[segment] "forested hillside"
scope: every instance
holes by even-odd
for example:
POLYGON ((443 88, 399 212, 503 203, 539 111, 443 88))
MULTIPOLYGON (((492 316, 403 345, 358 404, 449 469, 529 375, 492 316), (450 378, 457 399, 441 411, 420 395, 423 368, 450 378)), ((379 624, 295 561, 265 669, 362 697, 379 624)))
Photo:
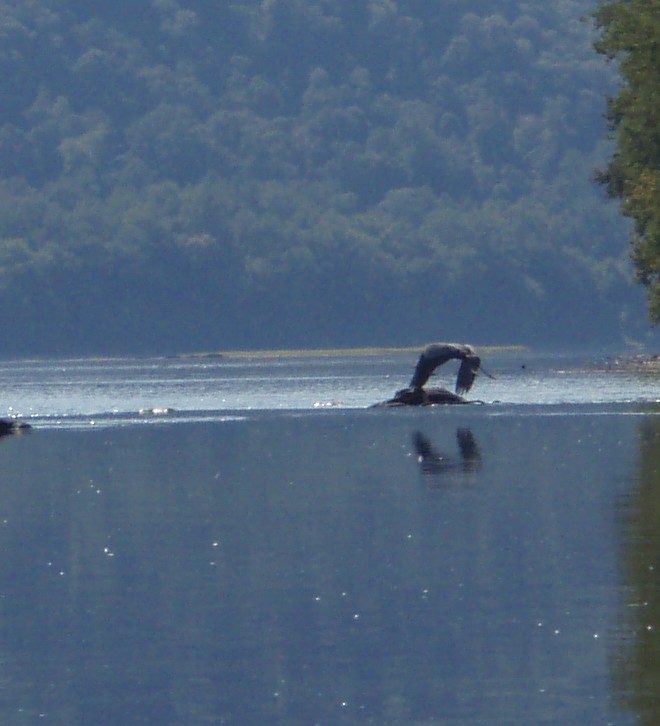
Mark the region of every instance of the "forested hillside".
POLYGON ((628 226, 591 177, 611 149, 606 139, 605 94, 616 88, 614 68, 592 50, 594 2, 583 0, 442 0, 111 0, 0 0, 0 354, 160 352, 277 346, 405 345, 454 338, 480 343, 526 343, 546 347, 614 344, 647 334, 642 295, 632 283, 627 246, 628 226))

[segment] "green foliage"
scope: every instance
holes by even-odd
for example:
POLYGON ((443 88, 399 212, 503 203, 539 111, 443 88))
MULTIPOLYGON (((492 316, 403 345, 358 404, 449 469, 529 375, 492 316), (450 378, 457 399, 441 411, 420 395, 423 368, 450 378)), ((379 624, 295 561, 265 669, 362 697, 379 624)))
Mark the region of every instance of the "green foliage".
POLYGON ((632 255, 639 281, 648 287, 651 320, 660 324, 660 28, 660 9, 654 0, 635 0, 631 2, 603 2, 595 17, 602 33, 595 48, 611 59, 619 60, 625 86, 609 102, 608 118, 616 141, 616 149, 606 169, 599 174, 599 180, 606 185, 611 196, 621 198, 623 212, 634 220, 632 255))
MULTIPOLYGON (((7 352, 114 351, 418 343, 435 337, 553 345, 620 341, 622 334, 644 335, 642 328, 623 331, 621 323, 638 304, 619 242, 628 229, 587 181, 609 150, 603 146, 602 96, 615 85, 614 70, 592 53, 589 24, 579 19, 593 8, 589 0, 516 4, 505 0, 464 0, 438 4, 413 0, 239 0, 228 2, 165 0, 59 0, 48 4, 0 0, 0 316, 7 352)), ((642 209, 652 201, 640 192, 633 203, 642 209)))

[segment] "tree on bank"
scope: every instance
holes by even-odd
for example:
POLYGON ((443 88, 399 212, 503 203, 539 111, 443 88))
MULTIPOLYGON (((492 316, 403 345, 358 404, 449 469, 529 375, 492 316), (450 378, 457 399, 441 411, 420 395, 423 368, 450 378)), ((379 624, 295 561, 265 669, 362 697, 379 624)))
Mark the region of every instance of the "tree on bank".
POLYGON ((638 280, 647 287, 650 316, 653 323, 660 324, 660 2, 656 0, 616 0, 601 3, 594 16, 601 35, 595 44, 597 51, 619 62, 623 84, 618 94, 608 100, 608 119, 616 144, 615 150, 606 168, 598 173, 597 179, 605 185, 610 196, 621 199, 623 213, 634 221, 632 236, 632 256, 638 280))

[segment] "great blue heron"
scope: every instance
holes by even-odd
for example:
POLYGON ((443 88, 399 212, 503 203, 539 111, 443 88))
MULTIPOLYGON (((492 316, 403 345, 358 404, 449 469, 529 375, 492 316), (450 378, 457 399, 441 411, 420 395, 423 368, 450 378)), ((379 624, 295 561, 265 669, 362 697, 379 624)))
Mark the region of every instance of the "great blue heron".
POLYGON ((419 390, 424 386, 437 367, 453 359, 461 360, 456 382, 455 390, 457 394, 463 394, 468 392, 472 386, 481 366, 481 362, 472 346, 466 344, 450 343, 434 343, 427 346, 421 354, 410 384, 410 389, 419 390))
POLYGON ((424 406, 442 404, 465 404, 470 403, 459 394, 466 393, 470 390, 479 371, 479 369, 490 378, 494 378, 483 369, 480 359, 472 346, 466 344, 450 343, 434 343, 427 346, 421 354, 417 364, 409 387, 397 391, 392 399, 374 405, 378 407, 413 406, 424 406), (437 367, 452 359, 457 359, 461 360, 456 382, 455 393, 443 388, 423 388, 437 367))

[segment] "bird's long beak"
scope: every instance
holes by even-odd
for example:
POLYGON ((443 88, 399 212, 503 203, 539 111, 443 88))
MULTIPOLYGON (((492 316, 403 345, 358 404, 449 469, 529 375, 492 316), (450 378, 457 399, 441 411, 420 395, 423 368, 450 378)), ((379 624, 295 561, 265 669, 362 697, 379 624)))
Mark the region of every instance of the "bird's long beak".
POLYGON ((481 364, 479 367, 479 369, 480 371, 489 378, 493 380, 496 380, 496 377, 492 375, 485 370, 481 364))

